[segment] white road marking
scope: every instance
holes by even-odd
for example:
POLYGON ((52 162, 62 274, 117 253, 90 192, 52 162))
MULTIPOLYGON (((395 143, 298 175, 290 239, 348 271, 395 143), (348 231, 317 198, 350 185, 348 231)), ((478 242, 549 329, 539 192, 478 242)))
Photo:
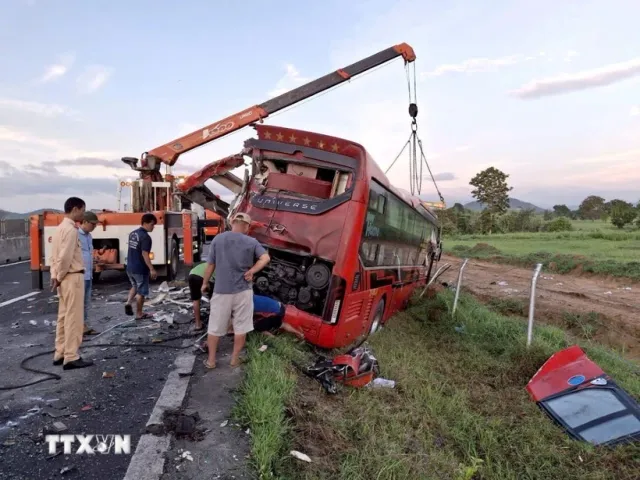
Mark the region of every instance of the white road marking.
POLYGON ((3 268, 12 266, 27 263, 31 261, 29 260, 25 260, 23 261, 15 262, 7 264, 4 264, 0 265, 0 268, 3 268))
POLYGON ((40 293, 39 291, 34 291, 16 298, 0 303, 0 307, 3 307, 14 303, 24 299, 29 298, 40 293))

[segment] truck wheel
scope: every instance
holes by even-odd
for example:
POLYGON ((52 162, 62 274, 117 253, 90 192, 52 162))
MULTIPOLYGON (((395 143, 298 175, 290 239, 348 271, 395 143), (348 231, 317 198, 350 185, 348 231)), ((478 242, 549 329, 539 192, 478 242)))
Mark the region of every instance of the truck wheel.
POLYGON ((179 254, 177 242, 174 238, 171 242, 171 247, 169 251, 169 258, 170 262, 167 266, 167 276, 168 280, 173 280, 177 278, 179 266, 179 254))
POLYGON ((376 308, 372 321, 369 331, 369 335, 373 334, 379 329, 383 319, 384 310, 385 304, 384 300, 380 300, 376 308))

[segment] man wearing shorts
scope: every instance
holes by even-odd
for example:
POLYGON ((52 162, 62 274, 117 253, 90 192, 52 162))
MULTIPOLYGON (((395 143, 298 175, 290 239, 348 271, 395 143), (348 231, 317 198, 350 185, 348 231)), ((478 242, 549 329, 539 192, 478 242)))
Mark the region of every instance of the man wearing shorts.
POLYGON ((216 355, 219 339, 227 333, 230 321, 233 321, 234 344, 231 362, 232 368, 240 364, 240 354, 246 342, 246 334, 253 330, 253 293, 252 286, 253 276, 269 263, 270 257, 262 245, 255 239, 247 235, 251 221, 249 214, 237 213, 232 220, 232 230, 218 235, 214 238, 210 246, 203 281, 202 292, 208 291, 210 280, 215 270, 216 279, 211 302, 211 308, 208 329, 208 359, 204 361, 206 367, 211 369, 216 367, 216 355))
POLYGON ((149 294, 149 279, 154 280, 157 275, 150 258, 150 254, 152 246, 152 240, 149 234, 157 223, 156 217, 152 214, 147 213, 142 216, 141 225, 142 226, 130 233, 128 241, 127 272, 132 287, 125 305, 125 311, 127 315, 133 315, 133 309, 131 304, 135 296, 136 302, 136 320, 149 318, 152 316, 143 313, 143 307, 145 299, 149 294))
MULTIPOLYGON (((201 318, 201 312, 200 310, 202 294, 203 279, 207 265, 208 263, 204 262, 193 267, 188 276, 188 285, 193 306, 195 323, 195 332, 201 332, 204 328, 201 318)), ((213 283, 215 280, 215 271, 213 273, 209 283, 209 292, 211 292, 213 287, 213 283)))

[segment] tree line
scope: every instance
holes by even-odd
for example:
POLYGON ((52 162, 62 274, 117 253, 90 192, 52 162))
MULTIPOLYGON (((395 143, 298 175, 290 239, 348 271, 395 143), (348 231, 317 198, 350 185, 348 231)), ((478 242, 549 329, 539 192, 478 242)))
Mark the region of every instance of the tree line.
POLYGON ((478 173, 471 179, 470 184, 473 188, 472 195, 484 208, 481 212, 474 212, 464 208, 463 204, 457 203, 452 207, 438 213, 445 232, 449 234, 480 234, 547 231, 548 232, 569 231, 573 229, 572 219, 609 221, 615 226, 622 229, 627 225, 635 223, 640 227, 640 201, 637 205, 618 199, 607 201, 602 197, 591 195, 583 200, 577 210, 571 210, 566 204, 554 205, 552 210, 545 211, 543 215, 539 215, 533 210, 509 210, 509 192, 513 189, 508 184, 508 175, 493 166, 478 173))

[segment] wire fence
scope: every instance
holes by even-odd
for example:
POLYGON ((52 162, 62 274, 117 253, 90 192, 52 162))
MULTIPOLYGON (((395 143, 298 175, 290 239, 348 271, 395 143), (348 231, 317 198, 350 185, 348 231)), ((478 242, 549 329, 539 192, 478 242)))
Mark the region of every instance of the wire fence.
POLYGON ((4 239, 8 238, 21 237, 28 236, 29 230, 29 219, 4 219, 0 221, 0 238, 4 239))
MULTIPOLYGON (((561 308, 554 313, 554 317, 559 317, 559 326, 566 334, 592 346, 604 346, 600 340, 604 337, 616 337, 608 342, 617 351, 616 357, 626 363, 636 374, 640 374, 639 365, 623 357, 629 345, 637 346, 637 338, 634 321, 640 317, 640 304, 626 301, 632 286, 617 286, 615 290, 608 290, 603 284, 602 293, 595 294, 591 290, 588 295, 583 292, 584 280, 563 275, 560 279, 549 273, 541 274, 543 264, 536 264, 530 275, 529 285, 523 288, 522 284, 525 279, 520 274, 515 280, 514 284, 510 284, 514 271, 523 271, 523 267, 515 267, 507 269, 497 263, 492 265, 496 271, 489 273, 486 263, 472 262, 466 258, 456 267, 450 269, 450 276, 456 275, 455 294, 452 310, 452 316, 456 314, 461 289, 465 287, 465 277, 481 271, 492 280, 487 283, 499 289, 495 296, 492 291, 488 296, 494 297, 498 300, 507 300, 521 316, 527 316, 527 348, 533 343, 536 319, 536 299, 544 296, 548 298, 549 294, 567 295, 566 309, 561 308), (638 311, 628 312, 628 316, 614 320, 605 313, 610 308, 624 308, 638 311), (582 301, 593 303, 593 309, 587 312, 583 304, 579 309, 572 310, 572 298, 582 301), (540 278, 545 282, 542 286, 538 284, 540 278), (525 310, 528 302, 528 312, 525 310)), ((484 292, 491 287, 474 285, 469 280, 470 290, 482 290, 483 296, 487 296, 484 292)), ((547 319, 549 305, 544 304, 547 319)))

